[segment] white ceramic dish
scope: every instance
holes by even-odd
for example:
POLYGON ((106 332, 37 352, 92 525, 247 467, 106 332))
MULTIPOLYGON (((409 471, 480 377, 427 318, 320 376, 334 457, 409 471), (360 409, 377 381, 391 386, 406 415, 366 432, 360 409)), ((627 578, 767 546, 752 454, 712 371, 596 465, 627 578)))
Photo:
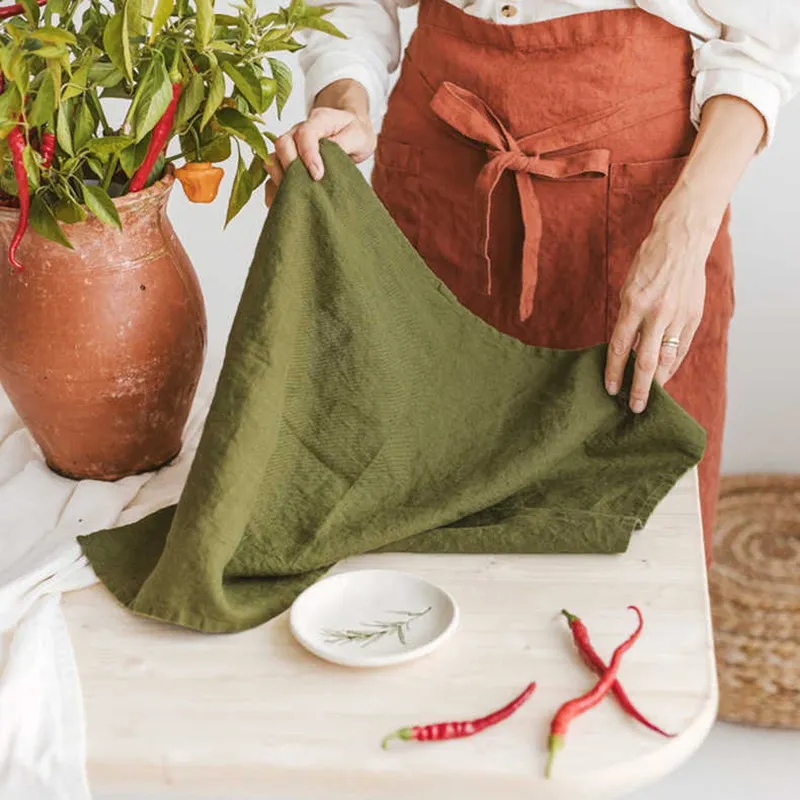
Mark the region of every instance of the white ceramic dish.
POLYGON ((450 593, 415 575, 397 571, 372 569, 339 573, 323 579, 307 589, 295 600, 290 612, 291 631, 300 644, 319 657, 337 664, 353 667, 378 667, 404 663, 427 655, 444 642, 456 629, 458 622, 458 608, 450 593))

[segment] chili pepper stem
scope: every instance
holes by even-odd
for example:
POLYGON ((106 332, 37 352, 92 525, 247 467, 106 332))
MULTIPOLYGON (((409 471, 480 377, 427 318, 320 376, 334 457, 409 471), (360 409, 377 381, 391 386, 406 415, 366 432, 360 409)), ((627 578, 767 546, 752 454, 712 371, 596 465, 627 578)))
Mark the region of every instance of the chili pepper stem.
POLYGON ((556 754, 564 745, 564 740, 562 736, 557 734, 548 736, 548 747, 549 753, 545 768, 545 778, 550 780, 554 758, 556 754))
POLYGON ((575 615, 564 609, 562 609, 561 614, 565 616, 565 617, 569 623, 578 622, 579 618, 575 615))
POLYGON ((405 741, 410 741, 413 737, 413 730, 410 728, 404 727, 406 728, 401 728, 383 738, 381 745, 383 749, 388 749, 389 742, 394 739, 399 739, 405 741))

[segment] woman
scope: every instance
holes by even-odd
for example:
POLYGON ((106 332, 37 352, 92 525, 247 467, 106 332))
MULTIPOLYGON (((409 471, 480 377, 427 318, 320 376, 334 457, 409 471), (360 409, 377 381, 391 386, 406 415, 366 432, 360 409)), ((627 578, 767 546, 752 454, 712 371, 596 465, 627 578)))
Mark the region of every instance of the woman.
POLYGON ((636 349, 635 369, 627 402, 635 413, 643 412, 653 380, 659 381, 708 430, 708 448, 700 469, 701 499, 707 554, 715 518, 725 406, 727 335, 733 308, 732 265, 727 206, 736 184, 750 159, 770 141, 780 105, 788 100, 800 80, 800 7, 780 0, 421 0, 418 26, 410 42, 378 138, 371 121, 381 114, 389 79, 401 56, 397 9, 411 0, 328 0, 346 40, 313 34, 301 55, 311 109, 308 119, 278 139, 266 193, 269 203, 287 166, 299 156, 316 179, 323 175, 318 141, 332 138, 357 162, 376 154, 373 187, 422 257, 468 308, 499 329, 533 345, 570 349, 610 342, 604 382, 609 393, 618 394, 631 350, 636 349), (702 42, 693 52, 690 33, 702 42))

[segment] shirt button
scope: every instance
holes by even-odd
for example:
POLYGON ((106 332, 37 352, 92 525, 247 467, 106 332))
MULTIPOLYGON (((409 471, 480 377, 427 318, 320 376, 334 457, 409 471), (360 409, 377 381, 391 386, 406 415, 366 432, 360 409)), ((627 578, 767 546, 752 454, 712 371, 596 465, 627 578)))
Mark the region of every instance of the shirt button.
POLYGON ((508 18, 512 18, 517 14, 518 10, 516 6, 508 4, 502 6, 501 11, 502 16, 508 18))

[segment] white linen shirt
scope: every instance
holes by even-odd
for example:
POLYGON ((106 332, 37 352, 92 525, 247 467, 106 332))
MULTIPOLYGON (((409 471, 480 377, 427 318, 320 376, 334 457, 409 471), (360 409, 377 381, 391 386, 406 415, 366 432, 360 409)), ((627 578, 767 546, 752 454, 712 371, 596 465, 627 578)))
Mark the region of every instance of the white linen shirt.
MULTIPOLYGON (((763 116, 768 130, 762 145, 767 145, 773 136, 779 109, 800 89, 800 0, 448 0, 467 13, 503 25, 518 25, 586 12, 637 7, 661 17, 693 35, 699 41, 694 54, 695 83, 691 113, 693 123, 698 124, 703 103, 714 95, 729 94, 748 100, 763 116)), ((351 78, 364 86, 369 96, 371 116, 376 119, 383 115, 392 75, 399 64, 402 46, 397 9, 412 6, 417 0, 308 0, 313 4, 333 7, 331 21, 350 38, 341 40, 313 30, 303 36, 308 46, 298 54, 306 80, 306 99, 309 108, 317 94, 326 86, 339 79, 351 78)))

